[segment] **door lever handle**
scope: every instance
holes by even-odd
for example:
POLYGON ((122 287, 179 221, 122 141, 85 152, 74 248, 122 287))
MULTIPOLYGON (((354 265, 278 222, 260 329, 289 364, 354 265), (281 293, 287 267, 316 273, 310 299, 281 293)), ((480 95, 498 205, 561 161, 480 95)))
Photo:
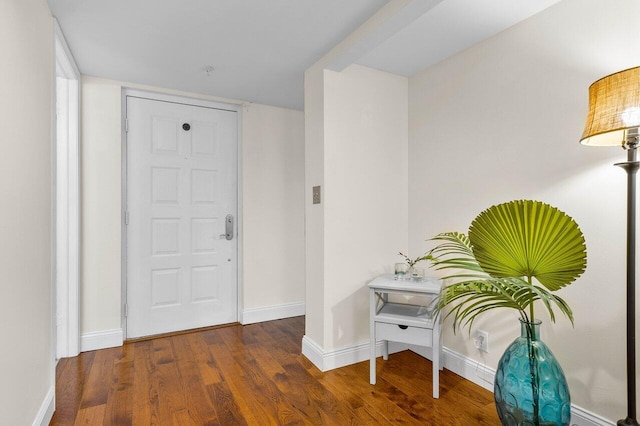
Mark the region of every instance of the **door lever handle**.
POLYGON ((232 214, 228 214, 225 219, 225 234, 220 234, 220 239, 224 238, 228 240, 232 240, 234 236, 233 232, 234 226, 234 219, 232 214))

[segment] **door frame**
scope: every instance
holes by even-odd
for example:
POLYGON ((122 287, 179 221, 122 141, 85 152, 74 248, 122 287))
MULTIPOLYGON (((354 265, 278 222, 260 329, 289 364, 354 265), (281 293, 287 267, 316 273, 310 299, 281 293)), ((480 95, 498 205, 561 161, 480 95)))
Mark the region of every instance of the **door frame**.
POLYGON ((127 226, 125 222, 127 210, 128 183, 127 168, 128 163, 127 136, 127 97, 130 96, 143 98, 151 100, 169 102, 187 105, 204 107, 236 112, 237 116, 236 166, 237 170, 236 206, 237 210, 237 315, 236 321, 242 322, 243 292, 243 240, 242 165, 242 124, 243 104, 226 103, 204 98, 175 95, 123 86, 121 100, 121 149, 122 153, 121 178, 122 183, 121 192, 121 239, 122 243, 121 250, 121 321, 124 339, 127 340, 127 256, 127 226))
POLYGON ((55 142, 52 152, 53 166, 53 219, 53 279, 55 291, 52 298, 54 317, 54 351, 56 359, 77 356, 80 351, 80 299, 81 215, 81 176, 80 153, 81 75, 57 20, 53 17, 54 43, 54 123, 53 138, 55 142), (65 130, 62 138, 59 130, 62 125, 65 130), (61 109, 57 109, 59 100, 62 100, 61 109), (64 80, 64 85, 58 83, 58 78, 64 80))

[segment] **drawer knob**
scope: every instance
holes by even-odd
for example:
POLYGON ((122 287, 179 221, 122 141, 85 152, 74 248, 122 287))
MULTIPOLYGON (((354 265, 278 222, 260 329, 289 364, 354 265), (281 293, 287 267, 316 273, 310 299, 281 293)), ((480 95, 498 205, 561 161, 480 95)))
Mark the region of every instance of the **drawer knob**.
POLYGON ((408 328, 408 326, 404 325, 398 325, 399 328, 404 330, 408 328))

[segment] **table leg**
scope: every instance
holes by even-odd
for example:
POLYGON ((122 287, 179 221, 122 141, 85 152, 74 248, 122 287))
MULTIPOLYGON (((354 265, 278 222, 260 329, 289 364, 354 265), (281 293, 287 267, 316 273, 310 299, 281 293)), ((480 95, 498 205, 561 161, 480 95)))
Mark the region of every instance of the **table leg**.
MULTIPOLYGON (((389 351, 388 349, 389 343, 386 339, 385 341, 384 339, 382 349, 382 354, 383 360, 387 361, 388 359, 389 351)), ((383 303, 388 303, 389 295, 388 293, 383 293, 382 296, 383 303)))
POLYGON ((370 349, 369 347, 370 355, 370 384, 375 385, 376 381, 376 345, 375 328, 375 324, 374 317, 376 313, 377 302, 376 301, 376 294, 374 289, 370 289, 370 349))
POLYGON ((439 375, 441 367, 440 365, 441 345, 440 325, 436 323, 433 328, 432 339, 432 368, 433 394, 433 398, 439 398, 439 375))

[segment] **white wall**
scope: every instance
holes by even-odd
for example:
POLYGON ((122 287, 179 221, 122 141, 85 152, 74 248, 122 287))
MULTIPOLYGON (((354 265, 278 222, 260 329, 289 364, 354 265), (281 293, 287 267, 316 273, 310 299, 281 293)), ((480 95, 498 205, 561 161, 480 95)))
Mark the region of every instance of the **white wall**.
MULTIPOLYGON (((356 66, 339 73, 324 70, 341 68, 341 64, 365 52, 371 41, 381 35, 378 31, 384 26, 390 32, 398 23, 389 24, 412 0, 388 2, 370 18, 304 72, 305 156, 306 313, 305 340, 313 343, 315 352, 329 352, 338 346, 349 347, 363 342, 368 311, 364 286, 381 264, 375 261, 384 258, 383 264, 393 263, 395 250, 405 250, 407 233, 391 234, 406 227, 406 187, 397 180, 406 179, 407 171, 399 167, 407 161, 401 154, 406 148, 407 123, 396 114, 407 114, 407 79, 356 66), (358 238, 371 239, 365 224, 380 225, 380 220, 392 216, 394 223, 385 223, 374 247, 358 243, 358 238), (369 159, 374 166, 380 163, 389 150, 393 150, 386 165, 392 168, 396 178, 388 182, 366 164, 369 159), (389 214, 388 205, 371 202, 372 193, 395 199, 405 197, 398 205, 399 209, 389 214), (312 190, 313 186, 321 186, 322 204, 312 204, 312 190), (393 243, 387 247, 380 246, 390 235, 393 243), (390 140, 392 144, 383 150, 378 147, 390 140), (325 225, 328 218, 334 221, 330 229, 325 225), (374 149, 368 151, 364 147, 368 142, 374 149), (347 180, 335 179, 336 173, 347 180), (365 220, 358 216, 363 211, 365 220), (341 222, 342 212, 346 220, 341 222)), ((309 355, 303 342, 303 352, 309 355)))
POLYGON ((312 204, 312 187, 321 186, 321 200, 325 197, 324 176, 324 71, 320 66, 318 69, 305 72, 305 100, 305 196, 304 200, 305 212, 305 260, 306 312, 305 335, 313 341, 319 343, 323 343, 325 330, 324 319, 324 284, 324 202, 317 204, 312 204))
POLYGON ((391 271, 399 250, 407 248, 408 220, 407 201, 408 187, 407 155, 408 143, 408 80, 402 77, 355 65, 339 73, 325 70, 324 102, 325 108, 324 134, 325 206, 324 224, 325 228, 325 323, 327 330, 324 340, 325 348, 335 349, 365 342, 369 339, 369 304, 367 283, 381 273, 391 271))
POLYGON ((304 115, 299 111, 251 103, 243 109, 243 144, 242 155, 243 217, 244 309, 249 310, 268 307, 276 308, 281 305, 303 303, 305 299, 304 276, 305 272, 304 207, 304 115))
POLYGON ((408 129, 407 94, 408 82, 406 78, 358 66, 351 66, 342 72, 324 71, 322 76, 312 75, 308 70, 305 83, 312 89, 306 92, 306 105, 314 105, 305 112, 306 122, 321 128, 323 137, 310 137, 307 129, 307 168, 316 174, 307 172, 306 204, 307 236, 312 231, 315 245, 323 252, 319 257, 307 255, 307 336, 326 353, 341 348, 349 348, 367 342, 369 312, 367 282, 382 272, 391 270, 398 250, 407 248, 407 159, 408 129), (323 184, 322 205, 311 205, 310 187, 323 184), (312 270, 322 270, 322 277, 309 277, 312 270))
POLYGON ((3 64, 0 68, 0 131, 2 135, 3 154, 0 159, 0 191, 4 205, 0 212, 0 262, 2 266, 2 290, 5 297, 0 310, 0 327, 5 344, 0 356, 0 374, 2 381, 0 388, 0 425, 31 425, 38 416, 43 419, 42 409, 52 400, 54 391, 52 332, 51 208, 52 178, 51 160, 53 60, 53 37, 52 20, 45 0, 10 0, 0 2, 0 50, 3 56, 3 64))
POLYGON ((82 82, 82 159, 81 164, 82 200, 81 311, 80 334, 121 329, 121 134, 121 86, 109 81, 83 77, 82 82))
MULTIPOLYGON (((566 370, 574 404, 613 420, 626 417, 625 354, 625 173, 611 165, 626 158, 621 149, 584 147, 578 144, 586 116, 589 85, 601 76, 640 64, 640 32, 637 25, 640 1, 565 0, 538 15, 409 79, 409 247, 413 254, 423 253, 430 245, 423 240, 440 232, 456 230, 466 232, 471 221, 480 211, 494 204, 515 199, 538 199, 556 206, 576 219, 586 237, 589 264, 586 273, 572 285, 559 292, 575 311, 575 329, 562 317, 554 326, 545 318, 542 335, 566 370)), ((466 331, 453 336, 448 326, 444 338, 445 346, 494 367, 505 348, 519 333, 515 313, 506 312, 487 316, 475 325, 490 333, 490 353, 483 358, 471 346, 466 331)))
MULTIPOLYGON (((302 112, 254 104, 245 106, 243 129, 243 182, 244 230, 243 241, 245 253, 243 272, 244 279, 243 302, 245 308, 255 309, 297 303, 302 307, 304 302, 303 261, 304 253, 302 203, 303 162, 304 154, 302 112), (286 267, 293 272, 289 275, 282 275, 286 267)), ((82 318, 81 333, 85 335, 120 329, 121 325, 121 170, 121 93, 123 86, 182 96, 239 104, 237 101, 83 76, 83 209, 82 318)))

